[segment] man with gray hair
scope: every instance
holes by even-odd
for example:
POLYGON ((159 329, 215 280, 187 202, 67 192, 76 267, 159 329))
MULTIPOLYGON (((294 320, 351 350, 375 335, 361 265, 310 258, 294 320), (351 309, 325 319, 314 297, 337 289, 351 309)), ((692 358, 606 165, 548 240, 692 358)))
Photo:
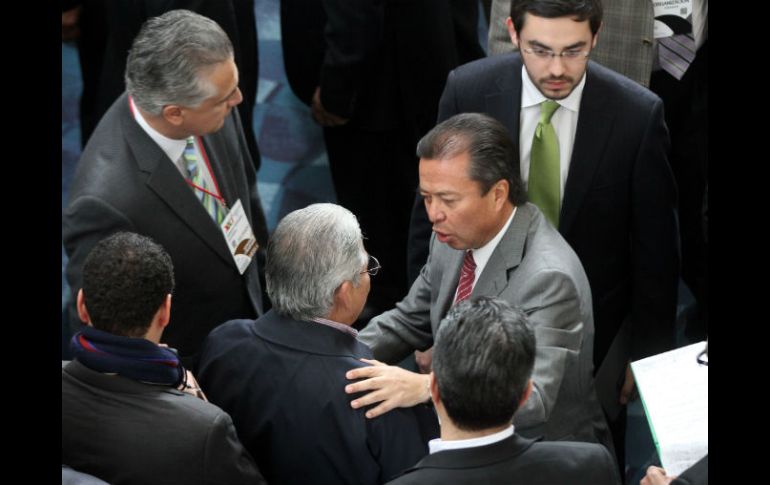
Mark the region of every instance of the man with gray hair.
POLYGON ((338 205, 325 203, 312 205, 285 215, 272 235, 267 248, 266 282, 273 309, 257 320, 234 320, 219 326, 205 340, 201 356, 199 380, 209 399, 231 415, 240 438, 270 483, 296 483, 309 484, 348 483, 377 484, 385 482, 426 454, 427 450, 421 438, 414 409, 401 409, 377 419, 366 419, 363 409, 352 410, 343 388, 346 383, 345 373, 352 367, 368 367, 373 355, 367 347, 356 340, 357 332, 351 327, 363 309, 370 287, 370 276, 376 274, 380 264, 365 251, 358 221, 350 211, 338 205))
POLYGON ((186 10, 174 10, 148 20, 135 39, 128 57, 125 75, 127 90, 103 117, 86 146, 73 181, 68 205, 63 215, 63 242, 69 258, 66 275, 73 292, 69 305, 69 321, 75 331, 81 326, 75 307, 75 292, 81 285, 83 260, 97 241, 121 229, 150 236, 168 250, 177 271, 172 324, 165 335, 166 343, 178 350, 186 365, 194 370, 201 341, 215 325, 232 318, 253 318, 262 313, 262 297, 255 251, 267 238, 265 222, 257 191, 256 178, 237 111, 232 109, 242 101, 231 41, 214 21, 186 10))
POLYGON ((433 354, 433 371, 430 376, 430 393, 441 422, 441 438, 430 441, 431 454, 391 483, 395 485, 494 484, 537 484, 589 483, 593 485, 618 485, 620 481, 613 459, 607 449, 598 444, 563 441, 557 442, 541 442, 519 436, 511 422, 515 412, 530 396, 533 384, 530 377, 535 363, 536 343, 534 333, 525 314, 504 301, 487 297, 478 297, 457 304, 442 321, 436 336, 433 354))

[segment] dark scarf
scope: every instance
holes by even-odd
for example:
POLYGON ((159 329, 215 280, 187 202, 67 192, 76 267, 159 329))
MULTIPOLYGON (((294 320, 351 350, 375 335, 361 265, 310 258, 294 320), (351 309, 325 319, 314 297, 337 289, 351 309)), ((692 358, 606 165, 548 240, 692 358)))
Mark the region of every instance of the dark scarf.
POLYGON ((143 338, 136 338, 119 336, 87 326, 72 337, 71 346, 73 357, 92 370, 104 373, 113 373, 144 383, 177 387, 185 381, 186 373, 175 352, 143 338))

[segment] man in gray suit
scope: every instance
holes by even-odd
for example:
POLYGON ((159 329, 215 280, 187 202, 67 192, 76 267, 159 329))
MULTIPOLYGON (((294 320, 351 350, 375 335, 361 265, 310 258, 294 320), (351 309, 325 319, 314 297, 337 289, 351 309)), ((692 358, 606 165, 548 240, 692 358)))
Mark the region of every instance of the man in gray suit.
MULTIPOLYGON (((436 126, 418 143, 420 189, 433 229, 428 260, 407 296, 391 310, 371 320, 358 337, 372 348, 375 359, 394 364, 415 350, 424 350, 431 346, 440 322, 453 303, 472 296, 495 296, 519 307, 529 316, 538 340, 531 396, 517 414, 513 422, 524 436, 533 437, 542 435, 551 440, 573 440, 609 443, 606 426, 594 391, 592 354, 594 331, 590 288, 582 267, 575 253, 535 206, 526 202, 518 167, 518 152, 503 125, 487 115, 468 113, 455 116, 436 126)), ((346 392, 375 391, 350 402, 354 408, 382 401, 366 415, 373 417, 397 406, 410 406, 429 399, 427 375, 415 374, 399 368, 380 365, 348 371, 348 379, 369 378, 346 387, 346 392)))
POLYGON ((127 92, 118 98, 100 122, 86 146, 72 183, 69 203, 63 215, 63 242, 69 258, 66 275, 73 292, 69 304, 69 318, 75 332, 80 326, 75 306, 75 293, 81 286, 82 261, 97 241, 117 231, 127 230, 150 236, 165 247, 177 267, 177 290, 174 296, 175 312, 165 342, 178 350, 188 366, 194 366, 203 338, 217 325, 232 318, 255 318, 262 313, 262 294, 254 248, 254 233, 259 244, 266 244, 266 227, 256 185, 256 177, 237 111, 232 109, 242 101, 232 45, 224 31, 214 21, 186 10, 174 10, 146 21, 135 39, 125 69, 127 92), (243 239, 233 232, 233 227, 243 231, 243 239), (242 224, 229 224, 234 217, 242 224))
POLYGON ((593 443, 566 442, 539 442, 519 436, 511 421, 518 407, 529 398, 532 388, 531 374, 534 366, 536 342, 534 333, 524 313, 501 300, 487 297, 476 297, 454 306, 437 330, 433 358, 433 371, 430 377, 430 393, 441 422, 441 438, 430 441, 430 454, 389 484, 396 485, 488 484, 493 485, 584 483, 595 485, 615 485, 621 483, 612 457, 604 446, 593 443))
POLYGON ((83 286, 77 293, 77 309, 86 326, 74 336, 71 345, 75 359, 62 367, 62 464, 114 484, 254 484, 265 483, 252 458, 241 445, 229 415, 204 399, 191 395, 197 386, 172 350, 159 344, 165 328, 169 325, 174 277, 171 259, 164 249, 149 238, 133 233, 120 232, 100 241, 87 256, 83 269, 83 286))

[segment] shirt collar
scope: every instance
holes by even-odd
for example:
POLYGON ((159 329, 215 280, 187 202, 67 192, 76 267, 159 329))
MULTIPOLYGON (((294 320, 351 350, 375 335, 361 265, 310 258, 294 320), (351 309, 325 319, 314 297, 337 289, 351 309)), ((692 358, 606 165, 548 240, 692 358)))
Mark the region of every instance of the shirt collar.
POLYGON ((493 434, 481 437, 461 440, 443 440, 439 438, 429 441, 429 452, 432 454, 441 451, 476 447, 483 446, 498 442, 510 437, 514 434, 514 426, 510 425, 508 428, 493 434))
MULTIPOLYGON (((516 212, 517 207, 514 207, 512 213, 507 221, 500 231, 486 244, 480 248, 476 249, 472 249, 473 259, 476 264, 477 270, 480 268, 483 269, 491 256, 496 247, 508 229, 516 212)), ((477 272, 477 277, 481 272, 477 272)))
MULTIPOLYGON (((524 66, 522 66, 522 90, 521 109, 538 105, 547 99, 531 80, 524 66)), ((574 90, 566 98, 559 100, 555 100, 559 105, 574 112, 578 112, 586 79, 586 75, 584 71, 583 77, 574 90)))
POLYGON ((150 126, 148 122, 144 118, 130 96, 129 101, 132 107, 132 111, 135 119, 139 125, 156 143, 175 165, 182 155, 187 143, 186 139, 177 140, 166 137, 150 126))
POLYGON ((354 338, 358 336, 358 331, 351 326, 330 320, 322 318, 315 318, 311 320, 314 321, 313 322, 328 326, 349 334, 354 337, 354 338))

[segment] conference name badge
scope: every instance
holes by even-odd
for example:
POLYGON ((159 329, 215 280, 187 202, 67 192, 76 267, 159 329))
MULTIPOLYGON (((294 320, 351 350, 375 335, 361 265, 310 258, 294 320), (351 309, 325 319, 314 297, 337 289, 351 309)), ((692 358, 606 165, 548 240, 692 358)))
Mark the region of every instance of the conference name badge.
POLYGON ((251 262, 259 246, 254 235, 251 227, 244 211, 240 199, 233 206, 223 221, 220 227, 225 237, 229 249, 233 257, 240 274, 243 274, 251 262))

